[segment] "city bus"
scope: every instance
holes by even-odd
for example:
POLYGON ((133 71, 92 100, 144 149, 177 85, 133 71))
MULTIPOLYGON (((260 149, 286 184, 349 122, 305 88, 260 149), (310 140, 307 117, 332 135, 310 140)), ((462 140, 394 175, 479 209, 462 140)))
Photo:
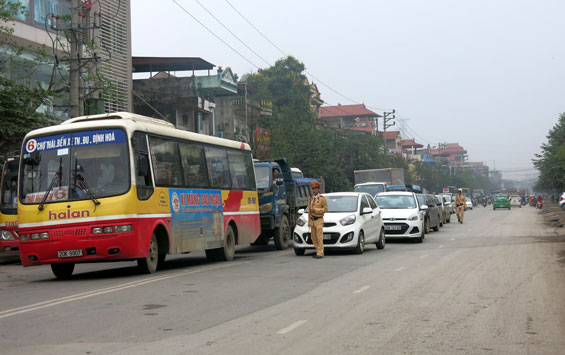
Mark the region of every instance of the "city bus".
POLYGON ((73 118, 56 126, 38 129, 27 134, 23 142, 20 169, 18 208, 20 251, 23 266, 50 264, 55 277, 66 278, 71 276, 76 263, 100 261, 136 260, 141 273, 153 273, 163 264, 166 255, 204 250, 209 260, 230 260, 234 257, 235 245, 253 243, 260 234, 260 217, 251 150, 248 144, 176 129, 173 125, 165 121, 129 113, 115 113, 73 118))
POLYGON ((19 242, 17 232, 18 225, 17 220, 17 183, 19 158, 8 158, 3 166, 0 182, 0 255, 4 255, 19 254, 19 242))

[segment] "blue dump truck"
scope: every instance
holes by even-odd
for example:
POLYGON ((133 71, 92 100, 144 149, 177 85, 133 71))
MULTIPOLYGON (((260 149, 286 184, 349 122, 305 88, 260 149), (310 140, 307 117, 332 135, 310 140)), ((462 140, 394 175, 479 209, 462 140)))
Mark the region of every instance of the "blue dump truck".
MULTIPOLYGON (((293 174, 286 158, 269 161, 255 161, 254 165, 258 191, 261 226, 261 234, 252 245, 266 245, 272 237, 277 250, 282 250, 288 248, 292 240, 292 235, 298 215, 296 211, 307 207, 309 198, 313 194, 310 186, 311 178, 298 178, 293 174)), ((319 181, 322 179, 314 179, 319 181)))

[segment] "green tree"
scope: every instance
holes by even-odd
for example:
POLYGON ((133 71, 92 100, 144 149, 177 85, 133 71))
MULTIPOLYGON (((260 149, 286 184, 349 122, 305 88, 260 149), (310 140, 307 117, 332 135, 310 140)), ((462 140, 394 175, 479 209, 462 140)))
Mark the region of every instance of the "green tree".
POLYGON ((535 167, 539 170, 540 174, 538 183, 536 187, 543 190, 557 189, 560 191, 565 191, 565 113, 561 113, 557 123, 549 132, 547 138, 549 140, 541 145, 541 153, 535 155, 536 157, 533 161, 535 167))
POLYGON ((279 60, 271 67, 249 75, 248 80, 255 90, 253 95, 256 100, 270 100, 273 104, 273 117, 269 120, 255 123, 271 130, 271 158, 286 157, 293 166, 300 167, 306 176, 317 177, 322 175, 326 184, 326 191, 344 191, 353 189, 353 170, 392 167, 405 167, 403 160, 383 154, 383 141, 380 137, 361 135, 326 127, 317 120, 311 109, 309 101, 310 89, 309 82, 303 73, 305 66, 295 58, 290 56, 279 60))

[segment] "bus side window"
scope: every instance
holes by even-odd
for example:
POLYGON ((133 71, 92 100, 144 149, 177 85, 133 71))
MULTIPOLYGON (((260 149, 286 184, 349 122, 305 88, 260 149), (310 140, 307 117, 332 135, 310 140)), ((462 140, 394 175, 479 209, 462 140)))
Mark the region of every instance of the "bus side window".
POLYGON ((208 174, 205 155, 203 146, 198 144, 193 144, 182 142, 179 146, 185 186, 190 187, 209 188, 208 174))
POLYGON ((230 176, 228 162, 226 149, 221 148, 205 147, 205 153, 210 180, 211 186, 212 188, 223 189, 229 189, 231 186, 230 176))
POLYGON ((134 149, 135 175, 135 179, 137 187, 138 200, 147 200, 153 193, 153 186, 149 161, 147 142, 145 133, 135 132, 132 139, 132 144, 134 149))
POLYGON ((231 175, 232 187, 239 190, 251 190, 255 189, 254 182, 254 174, 253 170, 248 168, 250 164, 246 154, 240 151, 233 151, 229 150, 228 153, 228 158, 230 174, 231 175))

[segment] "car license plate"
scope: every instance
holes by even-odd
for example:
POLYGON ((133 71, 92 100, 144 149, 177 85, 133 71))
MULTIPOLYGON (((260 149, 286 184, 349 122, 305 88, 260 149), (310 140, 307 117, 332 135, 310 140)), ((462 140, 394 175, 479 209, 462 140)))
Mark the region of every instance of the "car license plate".
POLYGON ((385 225, 385 230, 401 230, 401 226, 399 225, 385 225))
POLYGON ((60 258, 64 258, 81 256, 83 255, 82 250, 83 249, 73 249, 75 250, 70 250, 58 251, 58 257, 60 258))
POLYGON ((323 234, 323 239, 326 240, 330 240, 332 239, 332 235, 330 234, 323 234))

